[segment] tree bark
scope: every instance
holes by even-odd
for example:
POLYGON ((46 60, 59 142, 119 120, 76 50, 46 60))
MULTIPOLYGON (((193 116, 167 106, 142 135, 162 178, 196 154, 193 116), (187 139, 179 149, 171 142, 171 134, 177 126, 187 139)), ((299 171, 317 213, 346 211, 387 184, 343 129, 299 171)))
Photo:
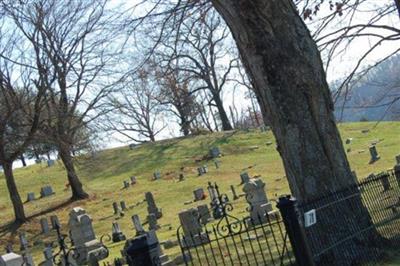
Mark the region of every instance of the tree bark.
MULTIPOLYGON (((319 51, 308 30, 298 13, 292 0, 212 0, 213 4, 228 24, 238 47, 246 69, 254 83, 256 93, 267 120, 271 126, 277 142, 277 148, 282 159, 292 194, 302 203, 310 202, 319 197, 355 184, 335 120, 333 112, 334 107, 319 51)), ((333 251, 334 265, 353 265, 368 248, 375 245, 375 240, 379 238, 374 230, 355 237, 333 251)), ((336 211, 341 213, 340 219, 354 223, 361 228, 368 228, 371 224, 371 218, 361 202, 361 197, 357 197, 352 204, 358 208, 340 205, 336 211)), ((338 228, 335 224, 335 215, 324 218, 327 239, 342 239, 353 234, 350 227, 338 228)))
POLYGON ((221 122, 223 131, 231 130, 233 129, 228 117, 228 116, 224 108, 222 100, 218 92, 213 94, 213 99, 215 103, 218 110, 219 115, 221 122))
POLYGON ((20 157, 21 162, 24 168, 25 167, 27 166, 27 163, 26 163, 24 155, 22 154, 20 157))
POLYGON ((18 223, 23 223, 27 220, 25 214, 22 200, 18 191, 13 173, 13 171, 12 167, 13 163, 7 162, 3 162, 2 166, 3 166, 4 173, 9 194, 11 201, 13 205, 15 220, 18 223))
POLYGON ((400 0, 394 0, 399 14, 399 18, 400 16, 400 0))
POLYGON ((71 149, 68 147, 60 147, 59 150, 59 155, 66 169, 67 173, 68 180, 72 191, 72 199, 74 200, 78 200, 88 198, 88 194, 84 191, 82 184, 79 179, 76 173, 73 162, 71 154, 71 149))

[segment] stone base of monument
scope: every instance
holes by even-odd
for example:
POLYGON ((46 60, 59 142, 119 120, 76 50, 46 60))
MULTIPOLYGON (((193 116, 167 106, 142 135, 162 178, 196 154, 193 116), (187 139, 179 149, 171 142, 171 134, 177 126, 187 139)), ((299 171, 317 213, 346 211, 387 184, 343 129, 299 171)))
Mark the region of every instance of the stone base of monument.
POLYGON ((113 233, 112 235, 112 239, 113 243, 117 243, 118 242, 124 241, 126 240, 126 236, 121 232, 116 232, 118 233, 113 233))
POLYGON ((10 253, 0 256, 0 265, 11 266, 19 266, 23 265, 24 261, 22 256, 15 253, 10 253))
POLYGON ((200 234, 199 234, 189 237, 184 236, 181 243, 183 248, 188 248, 197 246, 209 243, 210 241, 206 233, 202 233, 200 234))
POLYGON ((249 228, 250 227, 266 223, 266 222, 277 219, 279 216, 279 212, 277 211, 273 211, 272 208, 272 204, 269 202, 258 206, 254 206, 250 214, 250 218, 247 223, 248 223, 249 228))
POLYGON ((74 253, 74 256, 78 265, 81 265, 95 260, 98 261, 102 260, 108 257, 108 252, 103 246, 100 242, 100 241, 96 239, 85 243, 84 246, 76 248, 76 256, 74 253))

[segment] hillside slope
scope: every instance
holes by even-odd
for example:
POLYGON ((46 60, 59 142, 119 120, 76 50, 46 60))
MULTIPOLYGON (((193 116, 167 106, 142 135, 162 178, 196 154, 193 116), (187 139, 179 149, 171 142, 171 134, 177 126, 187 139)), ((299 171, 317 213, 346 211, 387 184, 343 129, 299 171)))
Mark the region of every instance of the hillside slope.
MULTIPOLYGON (((66 175, 60 162, 50 168, 43 164, 31 166, 24 169, 18 169, 15 174, 22 198, 32 191, 39 195, 41 185, 51 185, 57 193, 53 196, 25 204, 25 209, 32 219, 20 228, 4 226, 0 227, 0 247, 4 247, 9 243, 16 243, 15 251, 19 244, 17 230, 26 232, 31 243, 37 242, 32 251, 39 262, 42 258, 43 243, 54 239, 54 234, 44 238, 40 233, 39 219, 43 217, 39 212, 44 211, 46 216, 57 214, 65 231, 69 212, 73 206, 82 206, 93 218, 95 230, 98 236, 111 232, 111 224, 114 219, 112 203, 124 200, 129 206, 138 205, 129 210, 124 217, 118 220, 124 233, 131 238, 134 234, 130 218, 134 214, 138 214, 143 222, 147 214, 145 203, 139 204, 143 199, 146 191, 152 191, 158 205, 163 209, 164 215, 158 222, 163 226, 157 233, 160 240, 175 239, 179 211, 198 204, 183 204, 193 198, 193 189, 200 187, 206 189, 208 181, 218 182, 222 191, 229 193, 230 185, 239 185, 240 179, 239 174, 245 169, 251 176, 260 175, 266 184, 266 190, 270 200, 289 192, 281 161, 275 147, 275 141, 271 132, 263 133, 258 130, 247 132, 227 132, 162 141, 152 144, 143 144, 131 150, 127 147, 100 151, 96 155, 77 158, 79 175, 91 196, 89 200, 79 202, 69 203, 70 191, 65 188, 66 175), (201 160, 212 146, 218 146, 223 154, 220 168, 216 169, 213 162, 201 160), (131 175, 137 176, 138 183, 129 189, 123 190, 123 180, 128 180, 131 175), (210 170, 205 176, 197 177, 197 167, 206 163, 210 170), (150 181, 156 170, 161 171, 162 179, 157 181, 150 181), (186 178, 182 183, 177 181, 181 167, 186 178), (265 144, 272 141, 270 145, 265 144)), ((357 173, 359 178, 366 177, 369 173, 381 171, 393 167, 395 155, 400 154, 400 122, 383 122, 374 128, 375 123, 353 123, 339 125, 343 139, 353 138, 350 145, 345 144, 346 149, 352 148, 348 155, 352 167, 357 173), (371 141, 381 140, 376 146, 382 158, 374 164, 369 164, 369 156, 368 147, 371 141), (360 133, 365 129, 370 129, 369 133, 360 133)), ((0 209, 1 213, 0 224, 6 224, 12 220, 12 210, 5 184, 4 177, 0 177, 0 209)), ((246 202, 243 198, 235 202, 236 215, 241 216, 245 215, 246 202)), ((111 245, 112 256, 118 256, 123 244, 111 245)), ((166 253, 177 254, 180 250, 172 249, 166 253)), ((241 188, 237 186, 237 192, 241 192, 241 188)), ((203 203, 209 203, 207 198, 203 203)))

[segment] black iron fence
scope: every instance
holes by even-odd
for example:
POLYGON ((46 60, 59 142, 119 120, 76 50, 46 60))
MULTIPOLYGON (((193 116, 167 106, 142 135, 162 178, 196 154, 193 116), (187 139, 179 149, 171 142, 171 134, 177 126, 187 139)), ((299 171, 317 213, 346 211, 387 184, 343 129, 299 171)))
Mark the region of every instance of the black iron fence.
MULTIPOLYGON (((290 242, 280 215, 272 214, 255 217, 238 218, 232 215, 233 208, 232 204, 227 201, 226 195, 220 193, 217 185, 215 185, 216 197, 211 206, 221 213, 221 218, 215 220, 203 226, 196 231, 188 232, 184 233, 181 226, 177 232, 178 238, 186 265, 291 265, 295 265, 295 260, 293 256, 290 242)), ((198 216, 199 223, 205 218, 198 216)))
POLYGON ((315 201, 299 206, 299 212, 304 224, 307 242, 316 265, 376 265, 381 263, 392 249, 400 246, 400 172, 396 173, 392 170, 374 176, 373 175, 355 185, 323 197, 315 201))

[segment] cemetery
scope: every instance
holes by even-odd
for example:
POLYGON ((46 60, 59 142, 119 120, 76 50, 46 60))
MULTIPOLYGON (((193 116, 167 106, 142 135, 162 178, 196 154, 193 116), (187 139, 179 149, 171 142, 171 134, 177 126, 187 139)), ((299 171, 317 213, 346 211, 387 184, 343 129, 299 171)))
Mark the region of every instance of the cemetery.
MULTIPOLYGON (((79 171, 91 196, 88 200, 68 203, 68 191, 63 191, 62 170, 57 163, 51 167, 36 165, 17 170, 15 174, 29 200, 24 204, 29 214, 35 216, 26 224, 17 229, 17 235, 7 231, 7 224, 12 218, 12 211, 5 208, 8 199, 1 195, 0 207, 2 211, 0 245, 3 249, 11 243, 13 252, 1 254, 0 265, 16 265, 24 260, 31 260, 37 265, 52 265, 52 257, 57 251, 57 247, 50 248, 48 244, 57 242, 57 227, 71 238, 79 255, 75 262, 79 265, 98 262, 102 265, 114 265, 116 259, 127 260, 129 254, 136 254, 133 246, 145 244, 151 246, 151 254, 159 259, 162 265, 183 265, 183 259, 196 261, 196 255, 182 255, 181 248, 190 251, 201 245, 209 246, 215 245, 216 238, 205 231, 216 225, 224 217, 221 205, 232 204, 232 217, 237 217, 250 232, 243 235, 242 243, 259 243, 266 246, 266 236, 262 232, 263 227, 272 224, 273 228, 283 227, 280 214, 276 206, 279 196, 290 193, 285 179, 282 165, 274 145, 262 145, 267 140, 275 142, 271 133, 255 130, 250 132, 220 133, 188 139, 161 141, 153 144, 147 143, 131 149, 127 147, 101 151, 95 158, 82 156, 79 171), (153 151, 165 147, 171 147, 172 142, 177 148, 165 148, 157 158, 153 151), (128 167, 128 163, 141 158, 147 159, 128 167), (29 182, 23 182, 28 173, 34 173, 29 182), (51 206, 52 210, 40 215, 34 215, 51 206), (209 158, 199 164, 197 160, 205 155, 209 158), (52 176, 51 188, 47 183, 47 176, 52 176), (218 167, 214 167, 214 157, 218 157, 218 167), (33 190, 43 196, 30 195, 33 190), (173 173, 161 177, 161 173, 173 173), (259 149, 248 149, 258 145, 259 149), (200 176, 198 168, 203 168, 200 176)), ((379 172, 400 165, 400 145, 397 134, 400 130, 400 123, 390 123, 369 132, 361 133, 361 129, 367 127, 365 123, 340 125, 344 140, 351 138, 351 142, 342 144, 353 147, 348 155, 352 168, 357 173, 353 177, 361 179, 375 172, 374 180, 379 172), (385 140, 375 145, 380 159, 370 163, 373 153, 357 153, 369 149, 371 140, 378 138, 385 140)), ((393 179, 381 178, 379 182, 383 195, 389 197, 395 193, 393 179)), ((400 211, 399 203, 394 198, 388 206, 393 212, 400 211)), ((277 241, 282 244, 282 236, 276 235, 277 241)), ((272 253, 276 253, 278 249, 272 248, 272 253)), ((0 191, 6 189, 0 185, 0 191)))

